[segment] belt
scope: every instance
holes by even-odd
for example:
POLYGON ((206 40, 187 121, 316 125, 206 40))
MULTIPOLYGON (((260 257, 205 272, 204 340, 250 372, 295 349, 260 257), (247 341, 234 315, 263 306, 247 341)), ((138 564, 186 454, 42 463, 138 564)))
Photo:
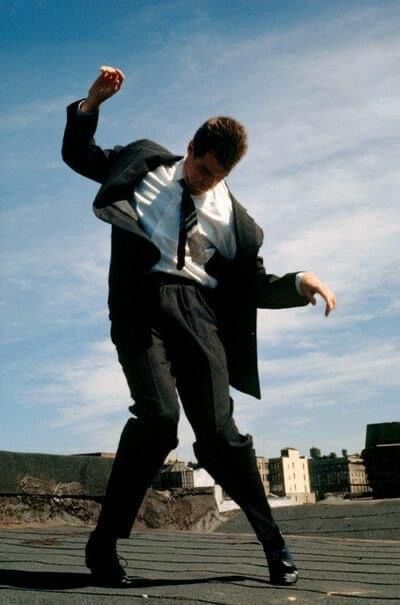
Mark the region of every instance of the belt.
POLYGON ((196 287, 200 291, 206 302, 213 306, 216 298, 216 288, 212 288, 202 285, 197 281, 170 273, 158 272, 150 272, 147 276, 150 284, 152 283, 158 287, 164 285, 187 285, 196 287))

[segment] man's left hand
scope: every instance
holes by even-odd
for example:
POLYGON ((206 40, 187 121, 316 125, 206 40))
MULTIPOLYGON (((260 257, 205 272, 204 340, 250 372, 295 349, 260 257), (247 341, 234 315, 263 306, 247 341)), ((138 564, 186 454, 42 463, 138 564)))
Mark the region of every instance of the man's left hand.
POLYGON ((324 300, 326 304, 325 311, 325 316, 327 317, 331 311, 336 308, 336 298, 334 294, 327 285, 323 282, 314 274, 310 272, 305 272, 301 278, 299 287, 301 295, 305 297, 314 305, 316 305, 316 301, 315 294, 319 294, 324 300))

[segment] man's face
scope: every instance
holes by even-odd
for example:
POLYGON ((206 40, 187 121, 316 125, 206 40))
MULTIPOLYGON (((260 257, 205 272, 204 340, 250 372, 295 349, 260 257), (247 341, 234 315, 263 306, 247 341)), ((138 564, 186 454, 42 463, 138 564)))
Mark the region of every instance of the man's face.
POLYGON ((190 192, 194 195, 200 195, 205 193, 214 187, 228 175, 229 171, 220 165, 213 152, 208 151, 202 156, 194 156, 192 141, 188 146, 188 152, 184 162, 184 177, 190 192))

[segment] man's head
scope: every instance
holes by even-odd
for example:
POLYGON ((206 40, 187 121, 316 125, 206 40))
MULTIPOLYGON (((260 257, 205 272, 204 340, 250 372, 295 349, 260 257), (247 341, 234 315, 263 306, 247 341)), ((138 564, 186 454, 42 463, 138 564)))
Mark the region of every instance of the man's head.
POLYGON ((190 191, 195 195, 199 195, 213 188, 220 181, 228 175, 231 170, 247 152, 247 133, 242 124, 229 117, 214 117, 206 121, 196 132, 188 147, 188 151, 184 166, 184 175, 190 191))

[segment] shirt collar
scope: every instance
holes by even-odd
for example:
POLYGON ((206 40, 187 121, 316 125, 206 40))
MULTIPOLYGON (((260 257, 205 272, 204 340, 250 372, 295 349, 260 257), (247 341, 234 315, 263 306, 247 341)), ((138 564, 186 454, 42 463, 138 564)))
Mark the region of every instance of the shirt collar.
POLYGON ((180 179, 184 178, 183 169, 183 165, 186 158, 186 154, 184 157, 175 164, 175 171, 172 180, 175 182, 179 181, 180 179))

